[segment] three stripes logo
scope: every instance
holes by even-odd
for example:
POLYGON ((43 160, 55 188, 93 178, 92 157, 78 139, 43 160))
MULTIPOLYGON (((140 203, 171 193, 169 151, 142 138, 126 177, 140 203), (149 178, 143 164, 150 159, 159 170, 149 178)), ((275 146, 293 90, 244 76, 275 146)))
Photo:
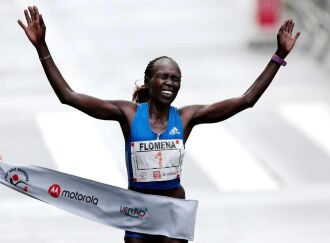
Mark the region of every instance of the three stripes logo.
POLYGON ((180 131, 175 127, 173 127, 169 133, 169 135, 173 135, 180 134, 180 131))

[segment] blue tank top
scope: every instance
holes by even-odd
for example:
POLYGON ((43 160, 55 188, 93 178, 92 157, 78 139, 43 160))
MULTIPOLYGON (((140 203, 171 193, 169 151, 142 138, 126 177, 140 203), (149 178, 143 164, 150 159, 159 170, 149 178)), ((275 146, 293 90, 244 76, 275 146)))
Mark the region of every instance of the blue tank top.
POLYGON ((126 164, 127 168, 129 186, 144 189, 156 189, 163 190, 177 188, 180 184, 181 167, 184 154, 183 133, 181 119, 177 108, 170 106, 167 127, 165 131, 161 134, 154 133, 151 128, 149 122, 149 103, 142 103, 138 105, 131 127, 130 137, 125 145, 126 164))

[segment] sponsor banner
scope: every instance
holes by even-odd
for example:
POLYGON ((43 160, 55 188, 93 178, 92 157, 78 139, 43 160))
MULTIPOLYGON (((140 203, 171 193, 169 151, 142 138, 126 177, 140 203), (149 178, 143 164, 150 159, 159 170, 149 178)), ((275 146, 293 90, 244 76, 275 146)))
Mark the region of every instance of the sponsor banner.
MULTIPOLYGON (((197 208, 198 202, 194 200, 185 200, 153 195, 148 195, 101 183, 83 178, 36 166, 7 164, 0 160, 0 183, 22 193, 50 204, 69 212, 103 224, 135 232, 157 235, 162 235, 173 238, 193 240, 197 208)), ((156 172, 153 176, 157 177, 161 176, 160 172, 156 172)))

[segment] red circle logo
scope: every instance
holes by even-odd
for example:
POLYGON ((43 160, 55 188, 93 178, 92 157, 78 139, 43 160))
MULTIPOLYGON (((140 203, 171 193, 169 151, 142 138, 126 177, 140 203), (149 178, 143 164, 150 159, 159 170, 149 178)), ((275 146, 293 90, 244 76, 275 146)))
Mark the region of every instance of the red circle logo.
POLYGON ((48 191, 49 195, 55 198, 58 198, 60 196, 61 192, 61 187, 57 184, 53 184, 53 185, 49 187, 48 191))
POLYGON ((17 174, 14 174, 12 177, 12 178, 14 182, 18 181, 19 177, 17 174))

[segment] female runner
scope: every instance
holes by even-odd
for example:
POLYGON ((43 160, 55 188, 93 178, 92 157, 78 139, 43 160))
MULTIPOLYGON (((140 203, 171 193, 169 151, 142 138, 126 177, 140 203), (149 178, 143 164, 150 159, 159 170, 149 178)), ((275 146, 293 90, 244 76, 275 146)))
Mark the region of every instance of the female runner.
MULTIPOLYGON (((181 164, 184 151, 184 146, 194 126, 205 123, 213 123, 222 121, 248 108, 252 108, 270 84, 281 65, 285 65, 284 59, 293 48, 300 33, 292 36, 294 23, 291 19, 284 22, 277 35, 278 48, 264 70, 252 85, 243 95, 208 105, 191 105, 178 109, 171 106, 180 89, 181 81, 181 72, 177 63, 171 58, 164 56, 156 58, 149 63, 145 71, 144 84, 136 89, 133 95, 133 102, 121 100, 103 100, 73 91, 58 70, 51 56, 45 40, 46 27, 43 18, 39 13, 37 7, 33 6, 24 11, 27 26, 20 19, 18 22, 37 51, 43 68, 50 83, 61 103, 74 107, 91 116, 99 119, 119 121, 125 139, 126 159, 129 189, 143 193, 161 195, 178 198, 185 198, 185 192, 180 183, 181 164)), ((172 239, 162 236, 155 236, 126 231, 125 236, 125 243, 144 243, 148 242, 171 243, 188 242, 180 239, 172 239)))

